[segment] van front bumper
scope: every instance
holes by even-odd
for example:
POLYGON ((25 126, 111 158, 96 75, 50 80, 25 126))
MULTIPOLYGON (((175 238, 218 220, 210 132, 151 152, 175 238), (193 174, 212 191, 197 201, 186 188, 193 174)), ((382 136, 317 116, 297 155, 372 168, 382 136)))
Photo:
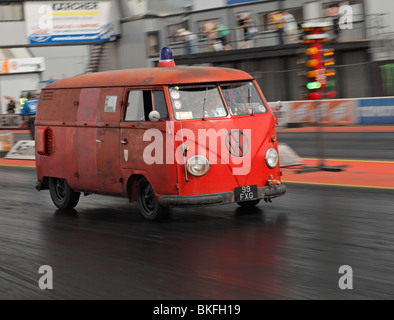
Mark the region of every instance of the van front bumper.
MULTIPOLYGON (((164 196, 160 197, 159 202, 162 205, 166 207, 191 207, 221 205, 235 202, 234 191, 222 193, 188 196, 164 196)), ((287 189, 283 183, 279 185, 275 185, 263 187, 258 187, 258 199, 262 199, 269 200, 278 197, 282 196, 286 193, 287 189)))

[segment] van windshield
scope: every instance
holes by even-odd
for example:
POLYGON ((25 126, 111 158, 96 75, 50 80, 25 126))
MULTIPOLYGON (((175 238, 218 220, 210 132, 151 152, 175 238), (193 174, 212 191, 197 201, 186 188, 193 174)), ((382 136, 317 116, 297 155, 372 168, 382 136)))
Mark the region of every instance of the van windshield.
POLYGON ((267 113, 268 109, 253 82, 249 81, 245 81, 247 82, 229 83, 220 85, 224 97, 232 115, 235 116, 247 115, 256 114, 267 113))
POLYGON ((210 85, 175 86, 170 87, 169 90, 172 105, 175 117, 178 120, 200 119, 211 118, 217 118, 226 117, 228 114, 224 104, 217 86, 218 85, 210 85))

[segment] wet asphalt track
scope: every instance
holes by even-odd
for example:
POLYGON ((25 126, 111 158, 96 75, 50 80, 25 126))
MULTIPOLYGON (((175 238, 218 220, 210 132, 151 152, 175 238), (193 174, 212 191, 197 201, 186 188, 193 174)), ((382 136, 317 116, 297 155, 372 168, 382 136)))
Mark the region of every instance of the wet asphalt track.
POLYGON ((236 204, 210 208, 172 210, 169 220, 158 222, 145 221, 139 214, 135 204, 129 204, 126 199, 98 196, 82 197, 75 211, 58 212, 50 200, 49 191, 36 192, 34 188, 35 169, 0 167, 0 299, 222 299, 249 300, 272 299, 392 299, 394 295, 394 191, 289 185, 288 194, 270 204, 261 203, 255 210, 242 210, 236 204), (340 265, 349 265, 354 269, 353 290, 343 291, 339 289, 338 282, 341 276, 338 272, 340 265), (38 286, 39 275, 38 270, 41 265, 50 265, 53 270, 53 290, 42 291, 38 286))
MULTIPOLYGON (((394 295, 394 191, 341 188, 317 186, 288 185, 288 194, 270 204, 261 203, 255 210, 244 210, 235 205, 193 209, 173 209, 169 220, 152 223, 141 218, 136 205, 128 203, 126 199, 98 196, 82 197, 75 211, 58 212, 50 200, 49 191, 36 192, 34 188, 35 170, 26 168, 0 167, 0 299, 233 299, 237 300, 284 299, 391 299, 394 295), (38 288, 39 268, 43 265, 50 265, 53 270, 54 289, 45 291, 38 288), (339 289, 338 282, 341 275, 337 272, 342 264, 353 267, 353 290, 344 291, 339 289)), ((394 133, 328 133, 324 136, 325 154, 326 158, 394 160, 394 133)), ((289 144, 301 157, 315 157, 319 154, 316 148, 316 135, 304 133, 278 133, 280 141, 289 144)), ((16 140, 29 138, 22 134, 16 136, 16 140)))

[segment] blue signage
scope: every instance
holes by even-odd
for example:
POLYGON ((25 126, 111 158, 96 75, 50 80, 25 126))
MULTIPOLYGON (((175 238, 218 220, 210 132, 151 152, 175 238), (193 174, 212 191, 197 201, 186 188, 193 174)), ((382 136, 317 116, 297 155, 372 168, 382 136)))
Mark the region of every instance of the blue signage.
POLYGON ((394 98, 381 98, 379 99, 361 99, 359 102, 359 106, 358 110, 359 120, 360 124, 394 124, 394 98))
POLYGON ((227 5, 241 4, 251 2, 255 2, 259 0, 227 0, 227 5))

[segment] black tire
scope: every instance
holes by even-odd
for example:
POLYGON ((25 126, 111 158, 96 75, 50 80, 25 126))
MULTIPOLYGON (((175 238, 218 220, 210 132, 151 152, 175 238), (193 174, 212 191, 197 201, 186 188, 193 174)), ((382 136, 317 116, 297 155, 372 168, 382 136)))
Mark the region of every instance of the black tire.
POLYGON ((138 185, 138 197, 137 201, 139 209, 144 218, 150 220, 160 219, 166 217, 168 212, 168 208, 164 207, 165 206, 160 205, 152 187, 149 182, 146 178, 142 178, 138 185))
POLYGON ((238 205, 242 207, 253 207, 258 205, 261 199, 258 199, 254 200, 241 202, 237 202, 238 205))
POLYGON ((80 196, 80 192, 74 192, 69 186, 65 179, 55 178, 49 178, 49 187, 50 193, 52 200, 56 207, 63 210, 68 209, 72 209, 78 204, 80 196))

